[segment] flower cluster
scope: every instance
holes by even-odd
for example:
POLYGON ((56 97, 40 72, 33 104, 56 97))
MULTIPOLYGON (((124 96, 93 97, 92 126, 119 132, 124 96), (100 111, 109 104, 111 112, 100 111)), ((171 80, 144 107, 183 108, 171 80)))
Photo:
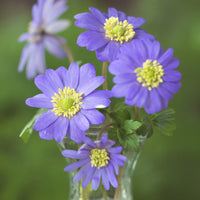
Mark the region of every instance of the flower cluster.
MULTIPOLYGON (((33 129, 39 132, 41 138, 47 140, 55 139, 57 143, 62 143, 65 137, 72 140, 78 144, 83 143, 77 151, 74 149, 65 149, 62 153, 64 157, 80 160, 67 166, 64 171, 69 171, 81 168, 73 179, 74 182, 82 181, 82 188, 86 187, 91 180, 92 189, 97 191, 101 181, 106 190, 110 190, 110 183, 115 189, 120 185, 115 176, 119 174, 119 166, 124 166, 127 159, 123 154, 122 150, 131 148, 138 143, 135 136, 140 134, 142 130, 147 132, 141 134, 146 135, 148 131, 147 128, 152 129, 153 124, 147 126, 145 119, 162 110, 168 108, 168 101, 172 99, 174 94, 177 93, 181 86, 181 73, 175 70, 179 65, 179 60, 173 57, 173 50, 171 47, 165 52, 155 37, 151 35, 139 27, 145 23, 145 19, 130 16, 126 16, 124 12, 118 11, 114 8, 109 8, 107 13, 103 13, 92 7, 88 9, 92 11, 75 15, 76 20, 75 25, 88 31, 81 33, 77 40, 77 44, 82 47, 86 47, 90 51, 95 51, 97 59, 103 62, 104 73, 107 60, 110 64, 108 70, 114 77, 113 79, 114 85, 111 90, 97 90, 106 80, 104 76, 97 76, 95 66, 89 63, 84 64, 80 67, 76 62, 72 62, 68 68, 60 67, 56 70, 48 69, 45 72, 45 65, 44 48, 57 57, 63 58, 67 55, 61 47, 61 43, 65 46, 65 40, 54 35, 59 32, 64 30, 70 23, 66 20, 58 20, 57 18, 67 10, 66 0, 38 0, 38 3, 34 5, 32 11, 33 19, 30 24, 29 32, 22 35, 19 40, 28 42, 23 50, 19 66, 19 71, 23 70, 27 62, 27 76, 29 79, 35 77, 35 84, 42 93, 26 100, 28 106, 44 109, 34 122, 33 129), (86 134, 91 124, 102 124, 107 116, 106 127, 115 130, 110 132, 106 130, 106 135, 104 128, 96 135, 96 140, 92 141, 86 134), (130 115, 126 116, 126 112, 118 106, 114 106, 108 109, 111 102, 110 97, 120 98, 125 96, 125 102, 129 107, 130 115), (140 118, 138 113, 133 113, 132 105, 138 110, 140 108, 145 110, 146 115, 144 119, 140 118), (118 147, 111 147, 117 142, 118 147), (146 128, 138 130, 141 125, 146 128), (122 112, 123 117, 119 118, 122 112), (108 140, 109 136, 113 140, 108 140), (37 72, 41 75, 36 76, 37 72), (111 110, 117 107, 117 110, 111 110)), ((154 120, 151 117, 149 124, 154 120)))

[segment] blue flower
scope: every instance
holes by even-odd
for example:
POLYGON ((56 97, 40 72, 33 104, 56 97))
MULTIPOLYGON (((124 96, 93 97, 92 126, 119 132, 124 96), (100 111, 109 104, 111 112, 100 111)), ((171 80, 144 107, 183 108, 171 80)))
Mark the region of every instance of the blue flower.
POLYGON ((168 101, 172 99, 174 93, 177 93, 181 86, 181 73, 175 70, 179 65, 179 60, 173 57, 173 49, 169 48, 165 53, 157 40, 153 42, 149 40, 135 40, 135 42, 121 48, 121 53, 118 60, 112 62, 109 67, 110 72, 115 75, 113 80, 116 85, 112 88, 113 96, 118 97, 125 97, 125 103, 131 106, 135 105, 138 107, 144 107, 147 113, 152 114, 161 110, 162 109, 166 109, 168 105, 168 101))
POLYGON ((125 156, 121 155, 122 147, 118 146, 116 147, 112 147, 115 143, 114 141, 108 140, 108 136, 104 133, 100 141, 93 141, 86 137, 84 140, 84 144, 80 147, 78 151, 70 150, 65 150, 62 152, 63 156, 70 158, 77 159, 81 159, 73 164, 67 166, 63 171, 71 171, 76 169, 82 167, 73 179, 74 182, 81 181, 83 178, 82 187, 84 188, 88 185, 91 180, 92 189, 97 190, 100 184, 101 178, 104 188, 109 191, 110 183, 114 188, 118 188, 118 183, 115 174, 118 175, 119 173, 119 166, 123 166, 125 161, 127 160, 125 156))
POLYGON ((156 38, 154 37, 138 27, 145 23, 145 19, 141 18, 138 18, 130 16, 127 17, 124 12, 118 11, 114 8, 108 8, 108 14, 102 13, 97 9, 92 7, 88 9, 93 13, 82 13, 75 16, 76 21, 75 24, 77 26, 84 29, 89 29, 78 37, 77 44, 82 47, 87 47, 87 50, 92 51, 96 50, 96 55, 99 60, 103 62, 108 60, 112 61, 117 58, 121 46, 125 45, 130 42, 137 38, 141 39, 145 38, 154 39, 156 38))
MULTIPOLYGON (((20 36, 19 41, 21 42, 28 41, 23 50, 21 58, 18 68, 19 73, 22 71, 27 63, 26 74, 28 79, 35 77, 37 73, 44 73, 46 65, 45 62, 45 57, 44 53, 45 49, 54 55, 60 58, 66 57, 66 54, 61 47, 57 39, 53 35, 65 29, 69 26, 69 20, 57 20, 57 18, 67 10, 66 0, 57 0, 59 1, 51 0, 38 0, 37 4, 32 7, 32 13, 33 19, 30 24, 29 28, 28 33, 25 33, 20 36)), ((58 38, 64 42, 66 41, 62 38, 58 38)))
POLYGON ((102 76, 96 76, 95 67, 91 64, 86 64, 79 68, 78 63, 72 63, 68 70, 63 67, 59 67, 57 70, 47 69, 45 75, 38 75, 35 79, 35 84, 43 93, 27 99, 26 104, 32 107, 43 108, 47 108, 48 110, 40 115, 36 120, 34 126, 33 125, 34 130, 39 131, 40 137, 47 140, 55 139, 57 142, 61 142, 67 133, 71 139, 78 143, 82 142, 82 138, 85 136, 85 132, 89 127, 90 124, 100 124, 104 122, 105 116, 95 108, 103 108, 109 106, 110 102, 109 97, 111 97, 111 91, 103 91, 101 90, 93 91, 97 88, 104 82, 105 78, 102 76))

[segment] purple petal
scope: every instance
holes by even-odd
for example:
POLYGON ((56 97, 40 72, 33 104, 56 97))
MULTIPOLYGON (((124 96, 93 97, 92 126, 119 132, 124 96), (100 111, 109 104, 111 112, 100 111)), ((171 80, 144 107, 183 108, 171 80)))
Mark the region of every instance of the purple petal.
POLYGON ((105 167, 101 168, 100 167, 101 172, 102 180, 103 185, 106 190, 109 190, 110 188, 108 176, 107 172, 105 168, 105 167))
POLYGON ((112 89, 113 96, 118 98, 120 97, 127 96, 130 88, 133 84, 131 83, 127 83, 123 84, 119 84, 115 85, 114 86, 112 89))
POLYGON ((76 169, 89 162, 90 162, 90 158, 86 159, 80 160, 79 161, 69 165, 63 170, 65 171, 71 171, 76 169))
MULTIPOLYGON (((138 28, 136 28, 135 31, 135 38, 142 39, 140 40, 147 39, 152 40, 152 41, 156 39, 154 36, 148 33, 142 29, 138 28)), ((133 41, 134 43, 134 40, 133 41)))
POLYGON ((105 148, 106 145, 108 141, 108 135, 107 134, 103 134, 102 138, 101 136, 100 144, 99 145, 100 149, 105 148))
POLYGON ((85 153, 84 155, 83 153, 81 154, 80 152, 73 150, 64 150, 62 153, 63 156, 66 157, 76 159, 84 159, 89 156, 88 155, 88 154, 85 153))
POLYGON ((114 17, 118 17, 118 11, 114 8, 108 8, 108 16, 109 18, 113 16, 114 17))
POLYGON ((165 109, 163 108, 162 107, 162 98, 159 94, 155 89, 151 89, 153 90, 149 92, 149 96, 148 99, 144 105, 144 107, 146 111, 148 114, 152 114, 161 110, 161 109, 165 109))
POLYGON ((30 48, 29 57, 28 61, 27 59, 26 75, 28 79, 31 79, 35 77, 37 73, 37 69, 36 65, 35 58, 37 54, 37 48, 36 44, 32 43, 29 48, 30 48))
POLYGON ((163 67, 169 63, 169 61, 170 63, 173 57, 174 51, 172 48, 170 48, 158 59, 158 63, 160 63, 163 67))
POLYGON ((154 41, 151 48, 151 52, 148 53, 150 53, 149 57, 150 55, 150 59, 155 60, 157 60, 159 58, 160 52, 161 47, 159 42, 158 41, 154 41))
POLYGON ((40 130, 39 135, 41 139, 50 140, 54 139, 53 134, 46 131, 46 129, 41 131, 40 130))
POLYGON ((45 71, 46 66, 45 57, 44 45, 42 42, 38 45, 37 50, 37 52, 35 56, 35 62, 36 68, 38 73, 43 74, 45 71))
POLYGON ((89 183, 91 179, 92 178, 96 168, 94 167, 89 167, 88 172, 85 177, 82 183, 82 187, 85 188, 89 183))
POLYGON ((135 98, 135 95, 136 97, 139 91, 140 91, 142 86, 136 82, 134 83, 130 86, 130 87, 128 92, 126 98, 130 100, 134 98, 135 98))
POLYGON ((83 142, 92 148, 97 148, 97 146, 90 138, 86 137, 83 139, 83 142))
POLYGON ((172 93, 177 93, 181 86, 181 82, 166 82, 162 83, 162 86, 166 89, 172 93))
POLYGON ((88 80, 96 76, 96 70, 94 66, 95 65, 93 65, 89 63, 85 64, 80 67, 80 72, 79 85, 85 84, 88 80))
POLYGON ((56 72, 60 78, 64 86, 68 86, 69 85, 68 82, 68 72, 66 68, 64 67, 58 67, 60 68, 56 69, 56 72))
POLYGON ((63 87, 64 87, 61 79, 56 72, 57 71, 55 71, 51 69, 47 69, 45 75, 46 79, 48 82, 48 86, 52 88, 55 93, 58 93, 59 89, 63 89, 63 87))
POLYGON ((113 159, 110 160, 110 161, 112 164, 116 174, 117 176, 119 173, 119 169, 118 164, 115 163, 113 159))
POLYGON ((106 17, 104 16, 102 12, 101 12, 97 9, 93 7, 90 7, 89 9, 96 18, 103 24, 105 23, 105 21, 106 17))
POLYGON ((108 149, 114 145, 116 143, 114 141, 110 140, 108 140, 105 146, 106 149, 108 149))
POLYGON ((172 93, 166 89, 161 85, 157 88, 156 88, 161 96, 165 99, 167 100, 171 100, 173 97, 173 93, 172 93))
MULTIPOLYGON (((45 11, 47 12, 43 12, 43 16, 45 19, 47 24, 53 22, 55 20, 67 10, 66 1, 67 0, 58 0, 60 1, 55 1, 52 5, 52 6, 48 8, 49 9, 45 11)), ((46 2, 47 4, 47 1, 46 2)))
POLYGON ((76 89, 78 85, 79 81, 79 77, 80 71, 79 73, 79 68, 78 64, 74 62, 75 63, 71 63, 68 70, 68 74, 67 79, 68 85, 65 86, 70 86, 68 87, 72 88, 76 89))
POLYGON ((69 20, 59 20, 57 21, 56 21, 47 25, 45 29, 47 33, 54 34, 58 33, 65 30, 68 26, 69 28, 70 22, 69 20))
POLYGON ((100 184, 101 176, 100 170, 96 169, 96 170, 92 178, 91 182, 93 190, 96 191, 98 188, 100 184))
POLYGON ((180 72, 176 71, 168 70, 170 71, 165 71, 165 73, 163 77, 162 76, 163 81, 172 82, 176 82, 180 80, 182 76, 180 72))
POLYGON ((180 64, 180 61, 176 58, 175 58, 171 59, 171 60, 165 67, 164 65, 164 69, 168 70, 172 70, 177 68, 180 64))
POLYGON ((111 163, 109 163, 106 167, 106 169, 109 181, 114 188, 117 188, 118 187, 118 183, 116 177, 115 178, 113 167, 111 163))
POLYGON ((137 17, 139 18, 133 17, 132 16, 130 17, 131 16, 128 17, 127 18, 128 23, 131 23, 133 25, 133 29, 138 27, 142 25, 147 21, 143 18, 137 17))
POLYGON ((121 60, 116 60, 110 63, 112 64, 109 65, 109 69, 110 73, 114 74, 115 75, 126 74, 130 73, 131 74, 133 73, 134 69, 132 66, 132 62, 129 60, 124 61, 123 59, 119 59, 121 60))
POLYGON ((92 92, 102 84, 105 80, 106 79, 102 76, 99 76, 92 78, 87 81, 87 83, 82 84, 84 85, 79 85, 78 89, 76 90, 79 92, 84 94, 84 96, 86 96, 92 92))
POLYGON ((90 124, 102 124, 105 120, 105 116, 100 112, 94 109, 88 110, 86 110, 82 109, 81 112, 89 121, 90 124))
POLYGON ((111 62, 117 59, 118 55, 120 52, 120 48, 121 44, 117 42, 112 41, 108 43, 109 53, 109 59, 107 59, 111 62))
POLYGON ((91 93, 82 100, 83 104, 80 106, 84 109, 102 108, 108 107, 109 106, 111 101, 105 96, 109 96, 110 92, 108 91, 102 91, 98 90, 100 91, 95 91, 91 93))
POLYGON ((20 72, 23 71, 24 68, 27 61, 29 57, 31 48, 30 45, 26 45, 23 49, 20 61, 18 68, 19 73, 20 72))
POLYGON ((56 56, 57 57, 61 58, 65 58, 66 56, 66 55, 65 51, 61 48, 60 44, 57 39, 56 39, 51 36, 45 35, 44 38, 44 44, 47 50, 48 51, 52 54, 56 56))
POLYGON ((74 177, 73 180, 73 182, 77 182, 81 180, 88 172, 88 170, 91 166, 91 163, 89 162, 84 166, 82 167, 74 177))
POLYGON ((115 83, 119 83, 120 84, 121 83, 125 83, 134 82, 136 79, 135 73, 122 73, 124 74, 120 74, 113 78, 113 82, 115 83))
POLYGON ((93 14, 89 13, 80 13, 82 14, 78 14, 73 17, 78 20, 76 22, 75 20, 75 25, 81 28, 86 29, 97 31, 104 32, 104 24, 101 23, 93 14))
POLYGON ((80 112, 77 113, 77 114, 73 116, 73 119, 80 130, 85 131, 89 129, 89 122, 85 116, 80 112))
POLYGON ((120 154, 110 154, 111 159, 113 159, 115 163, 121 166, 124 166, 124 162, 128 161, 126 160, 128 159, 124 156, 120 154))
POLYGON ((78 45, 82 47, 87 47, 87 50, 91 51, 96 50, 107 44, 108 42, 105 38, 105 34, 100 32, 93 31, 89 30, 91 31, 82 32, 84 33, 80 34, 77 40, 77 45, 78 45))
POLYGON ((119 153, 122 151, 122 147, 120 146, 116 146, 118 147, 114 147, 107 150, 109 153, 116 153, 114 154, 119 153))
POLYGON ((49 99, 46 95, 42 94, 39 94, 31 98, 28 98, 26 101, 26 103, 28 106, 40 108, 47 108, 51 109, 53 107, 50 97, 49 99))
POLYGON ((105 62, 105 61, 109 60, 109 45, 107 44, 102 47, 96 50, 96 55, 97 59, 101 61, 101 62, 105 62))
POLYGON ((23 42, 28 40, 32 35, 31 33, 25 33, 21 35, 18 40, 19 42, 23 42))
POLYGON ((137 92, 134 98, 129 100, 128 97, 125 102, 127 103, 125 104, 132 105, 136 105, 138 107, 142 107, 145 103, 147 100, 148 93, 148 89, 146 87, 142 87, 142 85, 138 93, 137 92))
POLYGON ((55 115, 55 113, 50 110, 48 111, 43 113, 37 118, 33 127, 34 130, 39 131, 40 131, 46 128, 53 123, 59 118, 57 117, 59 116, 55 115))
POLYGON ((126 20, 126 14, 124 12, 118 11, 118 15, 119 21, 120 21, 124 22, 122 21, 126 20))
POLYGON ((53 95, 54 97, 55 90, 54 92, 53 88, 49 86, 49 83, 45 75, 38 75, 35 79, 34 81, 36 86, 47 96, 51 98, 53 95))
POLYGON ((70 121, 70 126, 68 132, 69 137, 74 141, 79 144, 80 143, 82 143, 85 136, 85 132, 79 129, 78 126, 77 126, 75 121, 74 118, 71 118, 70 121))
POLYGON ((58 142, 62 142, 62 141, 66 135, 69 124, 69 119, 61 116, 54 122, 56 123, 54 123, 48 127, 48 131, 52 133, 53 133, 54 137, 54 139, 58 142))

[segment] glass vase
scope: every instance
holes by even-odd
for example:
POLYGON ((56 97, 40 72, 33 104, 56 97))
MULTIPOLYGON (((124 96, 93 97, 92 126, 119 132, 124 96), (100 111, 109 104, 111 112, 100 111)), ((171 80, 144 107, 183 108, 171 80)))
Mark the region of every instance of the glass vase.
MULTIPOLYGON (((69 174, 70 191, 69 196, 69 200, 133 200, 132 182, 132 178, 138 159, 143 146, 146 140, 146 136, 137 136, 140 146, 138 153, 131 149, 127 149, 123 151, 123 155, 127 156, 127 161, 126 161, 124 166, 119 168, 119 173, 117 177, 118 183, 118 188, 113 188, 110 184, 110 188, 107 192, 101 183, 98 189, 95 192, 92 188, 90 183, 86 188, 82 188, 82 183, 80 182, 73 182, 73 177, 77 174, 77 170, 72 171, 68 172, 69 174)), ((62 152, 65 149, 72 149, 77 150, 78 146, 73 143, 70 139, 66 137, 60 144, 59 143, 62 152)), ((101 132, 101 128, 98 126, 92 126, 86 133, 86 135, 92 139, 94 141, 95 141, 99 132, 101 132)), ((66 158, 67 164, 68 165, 74 162, 76 162, 72 159, 68 158, 66 158)))

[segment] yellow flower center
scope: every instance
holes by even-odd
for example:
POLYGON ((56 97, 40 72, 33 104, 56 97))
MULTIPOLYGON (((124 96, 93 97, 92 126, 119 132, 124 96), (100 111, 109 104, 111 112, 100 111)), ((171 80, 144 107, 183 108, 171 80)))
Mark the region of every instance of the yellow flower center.
POLYGON ((99 168, 102 167, 106 166, 108 164, 108 160, 110 159, 108 155, 108 151, 107 153, 106 149, 93 149, 92 148, 90 157, 91 159, 91 163, 92 167, 94 166, 99 168))
POLYGON ((56 115, 70 118, 74 116, 79 111, 81 107, 79 106, 82 104, 81 100, 83 97, 82 98, 82 93, 77 93, 74 89, 70 89, 70 87, 65 87, 63 90, 59 89, 59 94, 55 93, 55 96, 53 96, 51 101, 53 104, 53 111, 56 115))
POLYGON ((135 34, 135 31, 133 29, 133 25, 128 23, 127 20, 121 21, 119 21, 118 17, 110 17, 110 18, 105 20, 107 21, 104 24, 104 28, 106 32, 106 37, 110 38, 112 40, 116 41, 120 41, 121 45, 124 41, 126 42, 133 38, 135 34))
POLYGON ((153 60, 148 59, 143 63, 143 67, 139 67, 133 72, 137 73, 137 81, 141 83, 143 87, 147 87, 151 92, 152 88, 158 87, 160 83, 164 82, 163 81, 162 76, 163 78, 164 72, 163 67, 156 61, 158 60, 151 61, 153 60))

